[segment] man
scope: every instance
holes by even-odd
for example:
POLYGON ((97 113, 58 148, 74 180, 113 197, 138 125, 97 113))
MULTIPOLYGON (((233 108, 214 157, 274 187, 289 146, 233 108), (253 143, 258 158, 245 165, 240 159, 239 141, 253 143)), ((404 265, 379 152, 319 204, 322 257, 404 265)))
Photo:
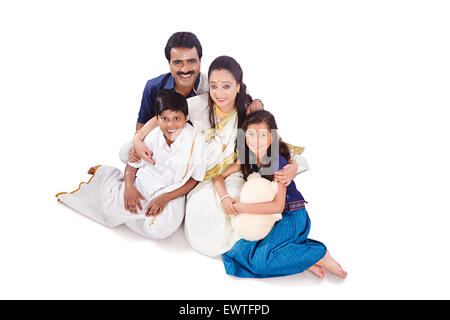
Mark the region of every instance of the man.
POLYGON ((200 66, 202 54, 202 47, 197 37, 192 32, 176 32, 169 38, 165 48, 165 55, 169 63, 170 72, 159 76, 148 81, 144 89, 141 105, 138 118, 136 125, 136 132, 149 120, 155 116, 154 107, 155 98, 161 89, 172 89, 186 97, 190 97, 208 92, 208 84, 207 75, 200 73, 200 66))

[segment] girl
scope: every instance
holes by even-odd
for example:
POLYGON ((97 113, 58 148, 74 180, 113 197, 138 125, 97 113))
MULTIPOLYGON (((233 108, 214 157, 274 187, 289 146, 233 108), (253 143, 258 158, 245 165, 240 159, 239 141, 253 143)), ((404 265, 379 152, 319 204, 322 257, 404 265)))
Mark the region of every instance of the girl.
MULTIPOLYGON (((283 211, 283 218, 275 224, 270 233, 263 239, 259 241, 251 241, 241 240, 236 243, 233 248, 222 256, 227 274, 239 277, 252 277, 259 278, 283 276, 299 273, 307 269, 320 278, 324 277, 323 268, 345 279, 347 274, 335 260, 329 254, 324 244, 307 238, 310 228, 310 221, 305 208, 305 201, 293 181, 286 187, 278 181, 278 191, 273 201, 250 204, 245 204, 234 200, 232 214, 248 213, 263 214, 277 213, 283 211)), ((262 176, 272 181, 274 178, 273 173, 285 166, 290 157, 287 145, 278 138, 276 122, 272 114, 267 111, 262 110, 252 113, 242 125, 245 132, 245 142, 239 150, 239 160, 242 165, 237 163, 230 167, 223 175, 225 176, 241 170, 245 180, 251 172, 260 172, 262 176)), ((219 187, 224 184, 222 179, 216 179, 215 184, 219 187)))

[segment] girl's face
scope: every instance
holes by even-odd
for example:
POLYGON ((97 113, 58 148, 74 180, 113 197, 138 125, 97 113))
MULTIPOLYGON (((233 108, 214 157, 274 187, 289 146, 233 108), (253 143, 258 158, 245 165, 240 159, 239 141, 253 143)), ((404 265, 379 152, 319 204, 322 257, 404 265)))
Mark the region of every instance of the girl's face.
POLYGON ((265 122, 260 122, 262 123, 250 124, 246 131, 246 143, 249 148, 254 154, 258 156, 258 158, 262 158, 266 153, 267 149, 271 146, 271 134, 270 129, 265 122))
POLYGON ((157 122, 159 127, 163 133, 166 139, 166 141, 169 145, 174 142, 183 129, 186 122, 186 118, 183 112, 170 110, 166 110, 161 113, 162 114, 157 116, 157 122))
POLYGON ((232 73, 227 70, 223 69, 217 69, 212 71, 209 77, 210 94, 211 98, 223 112, 229 112, 233 109, 235 104, 235 100, 241 86, 236 82, 232 73))

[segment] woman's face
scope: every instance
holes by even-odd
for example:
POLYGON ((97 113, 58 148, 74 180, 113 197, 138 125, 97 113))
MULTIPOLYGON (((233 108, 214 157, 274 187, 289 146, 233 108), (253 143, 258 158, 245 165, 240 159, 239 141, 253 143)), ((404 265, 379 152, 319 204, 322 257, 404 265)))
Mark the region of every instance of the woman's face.
POLYGON ((269 126, 264 122, 260 122, 262 123, 251 124, 247 127, 245 138, 246 136, 246 143, 250 150, 256 155, 260 158, 265 155, 267 150, 271 144, 271 132, 269 126))
POLYGON ((212 71, 209 77, 209 91, 211 98, 223 112, 230 112, 235 106, 235 100, 240 88, 240 86, 236 81, 232 73, 227 70, 223 69, 217 69, 212 71))

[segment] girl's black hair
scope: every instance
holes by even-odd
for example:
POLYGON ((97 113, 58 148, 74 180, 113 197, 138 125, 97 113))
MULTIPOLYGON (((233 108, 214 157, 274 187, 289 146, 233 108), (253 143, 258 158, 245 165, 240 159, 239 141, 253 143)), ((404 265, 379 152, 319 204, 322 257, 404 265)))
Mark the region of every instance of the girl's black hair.
MULTIPOLYGON (((287 161, 291 158, 288 146, 278 135, 277 129, 278 129, 274 116, 269 112, 265 110, 259 110, 248 115, 242 126, 243 130, 237 131, 244 135, 237 139, 244 142, 239 144, 239 158, 241 165, 241 169, 244 176, 244 181, 252 173, 256 171, 255 162, 256 164, 256 156, 248 147, 245 138, 245 133, 250 125, 264 122, 268 127, 271 132, 271 146, 278 141, 279 149, 278 151, 287 161)), ((272 162, 272 158, 278 160, 278 156, 274 157, 271 157, 271 147, 269 147, 263 160, 263 168, 266 168, 269 172, 269 174, 262 174, 263 177, 271 181, 274 181, 273 170, 274 166, 272 162)), ((279 164, 277 163, 275 167, 279 164)))
MULTIPOLYGON (((238 85, 240 85, 240 90, 236 97, 235 101, 236 111, 237 109, 238 128, 241 128, 246 116, 246 110, 248 106, 253 100, 251 96, 247 92, 246 86, 243 82, 243 72, 241 67, 237 61, 231 57, 227 56, 219 56, 212 62, 209 68, 208 75, 208 80, 213 70, 224 69, 230 72, 233 76, 238 85)), ((214 103, 209 95, 209 117, 211 128, 214 128, 216 124, 214 114, 214 103)))
POLYGON ((154 106, 156 115, 160 116, 165 110, 180 111, 186 116, 188 115, 188 105, 185 97, 173 90, 163 89, 158 94, 156 98, 154 106))
POLYGON ((180 47, 187 48, 191 48, 196 47, 199 59, 201 60, 202 56, 202 47, 196 35, 190 32, 176 32, 169 38, 165 47, 165 56, 170 63, 170 50, 173 48, 180 47))

